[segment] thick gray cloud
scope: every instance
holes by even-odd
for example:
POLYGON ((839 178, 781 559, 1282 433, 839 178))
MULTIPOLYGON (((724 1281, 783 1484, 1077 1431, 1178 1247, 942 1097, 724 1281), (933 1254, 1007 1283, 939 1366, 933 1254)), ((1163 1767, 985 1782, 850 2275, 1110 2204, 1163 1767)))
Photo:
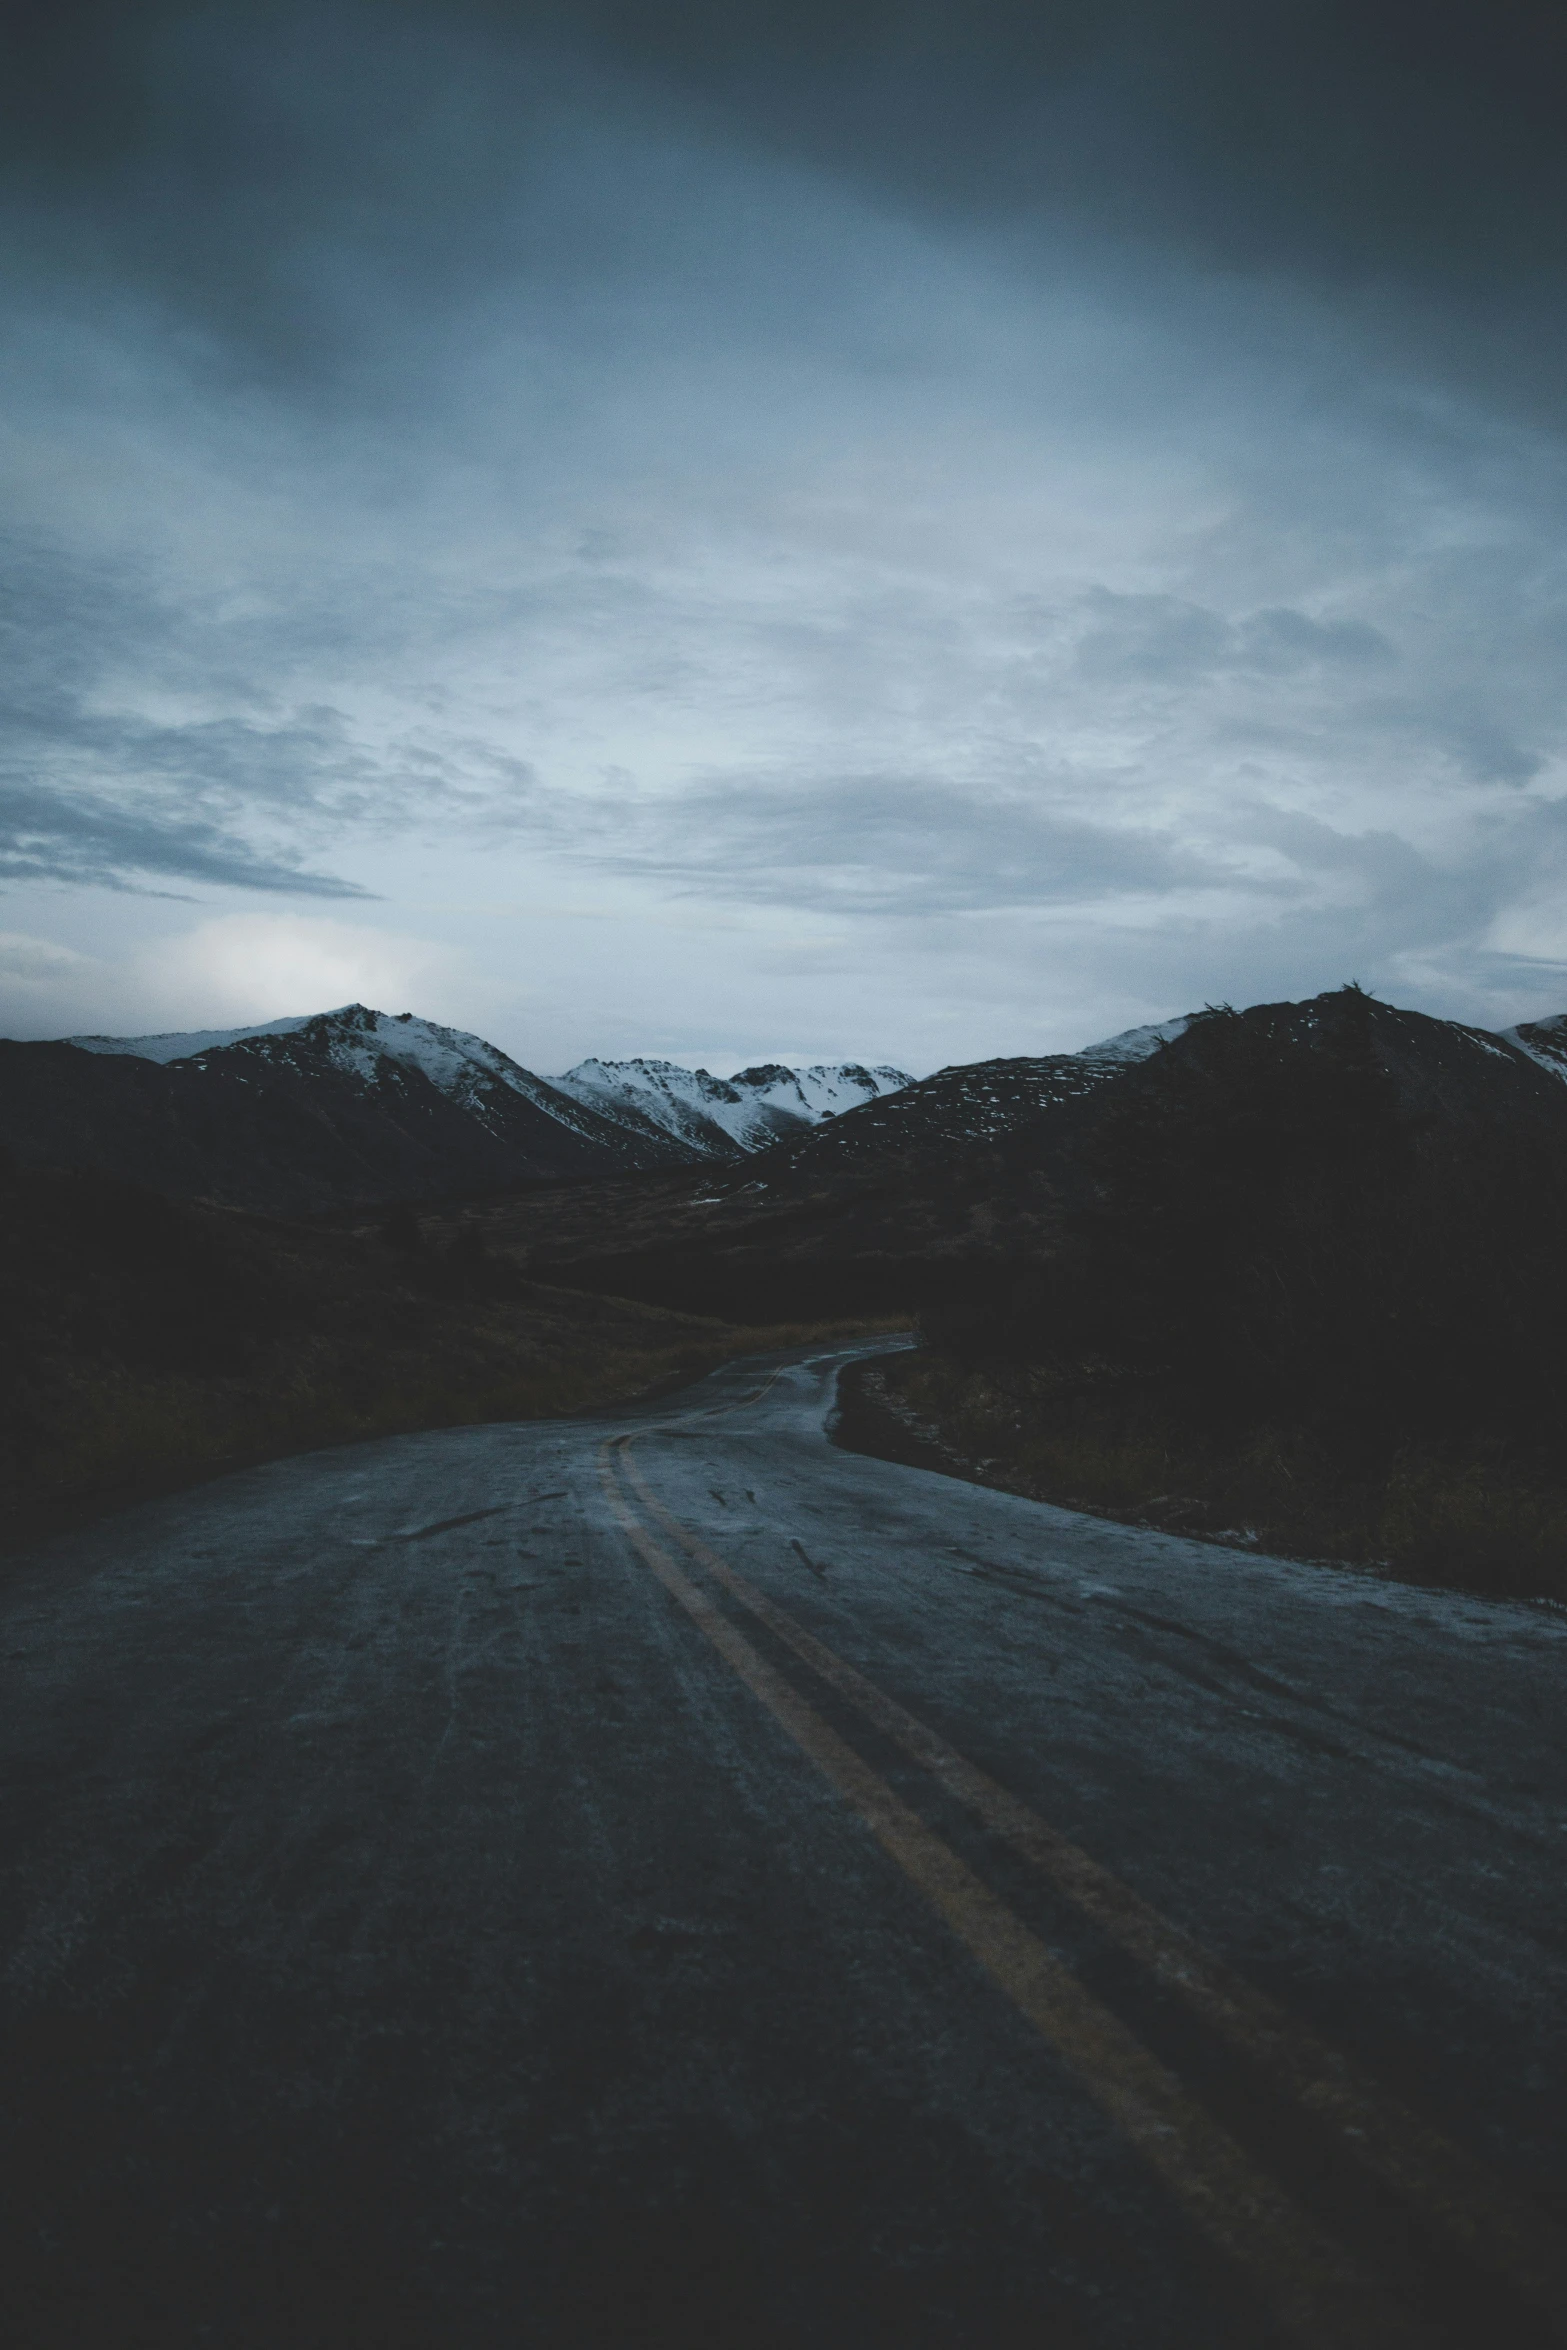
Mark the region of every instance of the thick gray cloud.
POLYGON ((212 822, 160 809, 131 807, 109 797, 0 782, 0 880, 16 883, 86 883, 111 888, 177 882, 335 898, 371 896, 354 883, 307 870, 297 858, 268 858, 212 822))
POLYGON ((1158 891, 1222 878, 1216 867, 1170 838, 1146 829, 1113 829, 1052 812, 1037 793, 974 794, 918 777, 850 776, 805 784, 750 775, 728 783, 705 783, 683 794, 677 808, 615 807, 601 826, 597 862, 672 881, 685 890, 838 913, 938 915, 1026 906, 1050 907, 1127 891, 1158 891))
POLYGON ((1519 4, 1414 6, 1412 0, 1286 0, 1265 10, 1221 0, 809 0, 738 10, 707 0, 377 0, 377 6, 68 1, 10 14, 6 147, 14 186, 51 217, 58 248, 131 270, 307 371, 356 326, 329 297, 321 248, 394 256, 407 284, 451 286, 541 240, 571 269, 570 218, 517 218, 543 105, 563 97, 587 116, 653 110, 676 128, 822 166, 901 205, 1034 227, 1064 221, 1243 271, 1293 278, 1386 312, 1454 367, 1548 404, 1559 401, 1567 154, 1561 139, 1567 46, 1559 11, 1519 4))
MULTIPOLYGON (((860 1050, 917 1060, 1080 1037, 1149 1013, 1360 978, 1441 1008, 1515 1017, 1563 994, 1567 695, 1563 46, 1556 20, 1515 11, 1111 3, 734 10, 645 4, 152 5, 16 12, 0 117, 6 551, 0 570, 0 877, 40 1026, 56 947, 79 956, 94 892, 376 898, 406 966, 469 988, 445 1007, 535 1058, 597 1049, 860 1050), (611 980, 646 1031, 612 1033, 611 980), (733 1019, 709 1044, 697 994, 733 1019), (839 997, 867 1027, 828 1034, 839 997)), ((340 925, 312 962, 296 922, 267 972, 339 970, 354 941, 340 925)))
POLYGON ((246 833, 270 814, 289 821, 309 812, 328 782, 340 791, 364 768, 344 743, 336 713, 319 709, 286 723, 249 714, 159 722, 98 700, 106 675, 140 666, 167 637, 132 570, 122 564, 92 570, 14 538, 0 549, 0 880, 134 886, 184 882, 337 897, 367 895, 356 883, 310 870, 287 844, 269 852, 246 833))
POLYGON ((1087 601, 1093 622, 1077 644, 1076 668, 1088 680, 1164 679, 1180 684, 1220 674, 1298 675, 1304 672, 1357 670, 1394 661, 1396 650, 1384 634, 1361 619, 1320 620, 1290 607, 1268 607, 1235 622, 1194 602, 1168 595, 1127 595, 1099 589, 1087 601))

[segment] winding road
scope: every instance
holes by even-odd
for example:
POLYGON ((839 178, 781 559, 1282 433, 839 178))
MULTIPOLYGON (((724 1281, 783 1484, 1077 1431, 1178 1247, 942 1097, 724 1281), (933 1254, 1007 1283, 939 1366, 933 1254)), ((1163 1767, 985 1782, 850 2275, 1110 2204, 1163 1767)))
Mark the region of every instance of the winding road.
POLYGON ((665 2344, 684 2350, 1192 2350, 1530 2344, 1567 2340, 1567 1613, 1427 1592, 1143 1532, 840 1450, 826 1437, 842 1352, 739 1363, 677 1397, 614 1417, 440 1431, 278 1462, 122 1515, 13 1561, 2 1605, 7 2188, 0 2279, 16 2344, 442 2350, 665 2344))

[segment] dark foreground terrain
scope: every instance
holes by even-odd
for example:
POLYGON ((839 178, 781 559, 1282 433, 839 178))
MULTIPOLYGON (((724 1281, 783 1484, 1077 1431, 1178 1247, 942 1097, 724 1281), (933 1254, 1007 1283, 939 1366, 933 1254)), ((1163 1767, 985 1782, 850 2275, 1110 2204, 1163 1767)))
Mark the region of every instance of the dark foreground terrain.
POLYGON ((541 1418, 662 1390, 756 1347, 862 1331, 865 1323, 752 1331, 640 1304, 558 1289, 529 1279, 456 1216, 444 1231, 405 1208, 354 1233, 172 1198, 86 1171, 20 1165, 0 1155, 0 1552, 97 1513, 219 1471, 329 1443, 464 1422, 541 1418))
POLYGON ((911 2346, 1526 2345, 1556 2339, 1567 2308, 1567 1765, 1560 1699, 1567 1617, 1201 1547, 831 1448, 822 1432, 840 1356, 742 1366, 623 1418, 445 1429, 286 1460, 126 1514, 15 1561, 3 1611, 8 2194, 1 2269, 20 2343, 486 2349, 491 2345, 911 2346))

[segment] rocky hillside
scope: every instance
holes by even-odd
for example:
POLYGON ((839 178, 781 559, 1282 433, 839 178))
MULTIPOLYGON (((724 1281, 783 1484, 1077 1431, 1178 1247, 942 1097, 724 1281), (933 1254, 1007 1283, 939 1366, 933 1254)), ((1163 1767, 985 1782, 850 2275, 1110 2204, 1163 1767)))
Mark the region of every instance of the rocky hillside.
MULTIPOLYGON (((790 1298, 798 1311, 885 1311, 961 1299, 1057 1252, 1069 1223, 1095 1188, 1095 1138, 1107 1118, 1155 1121, 1162 1076, 1212 1051, 1213 1028, 1206 1018, 1112 1040, 1079 1054, 985 1063, 942 1072, 731 1169, 640 1190, 581 1193, 519 1219, 498 1205, 497 1225, 547 1277, 718 1313, 769 1314, 790 1298)), ((1366 1015, 1370 1051, 1422 1152, 1487 1160, 1538 1145, 1567 1158, 1567 1091, 1558 1072, 1511 1038, 1371 1002, 1366 1015)), ((1267 1080, 1270 1102, 1298 1081, 1308 1101, 1316 1056, 1329 1049, 1339 1021, 1336 994, 1232 1015, 1234 1045, 1267 1080)))
POLYGON ((1502 1041, 1517 1047, 1543 1068, 1560 1078, 1567 1079, 1567 1015, 1557 1015, 1537 1022, 1523 1023, 1498 1033, 1502 1041))
MULTIPOLYGON (((805 1135, 783 1140, 792 1180, 807 1181, 894 1159, 925 1163, 963 1156, 1000 1140, 1059 1104, 1088 1095, 1124 1072, 1140 1055, 1095 1046, 1075 1054, 1006 1058, 947 1068, 805 1135)), ((781 1171, 784 1158, 773 1159, 781 1171)))

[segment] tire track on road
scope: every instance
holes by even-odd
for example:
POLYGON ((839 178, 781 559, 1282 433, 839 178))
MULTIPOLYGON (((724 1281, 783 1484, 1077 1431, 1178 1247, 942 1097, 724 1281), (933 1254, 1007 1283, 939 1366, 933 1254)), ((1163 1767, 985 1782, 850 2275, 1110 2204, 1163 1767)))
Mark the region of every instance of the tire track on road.
MULTIPOLYGON (((644 1562, 740 1678, 865 1822, 885 1850, 1027 2020, 1065 2060, 1210 2241, 1247 2275, 1299 2350, 1415 2350, 1437 2339, 1376 2277, 1290 2199, 1174 2076, 839 1734, 672 1558, 638 1515, 627 1482, 671 1529, 679 1525, 655 1500, 625 1454, 630 1435, 606 1442, 600 1453, 600 1476, 609 1509, 644 1562)), ((682 1547, 732 1589, 742 1581, 694 1537, 679 1529, 682 1547)))

